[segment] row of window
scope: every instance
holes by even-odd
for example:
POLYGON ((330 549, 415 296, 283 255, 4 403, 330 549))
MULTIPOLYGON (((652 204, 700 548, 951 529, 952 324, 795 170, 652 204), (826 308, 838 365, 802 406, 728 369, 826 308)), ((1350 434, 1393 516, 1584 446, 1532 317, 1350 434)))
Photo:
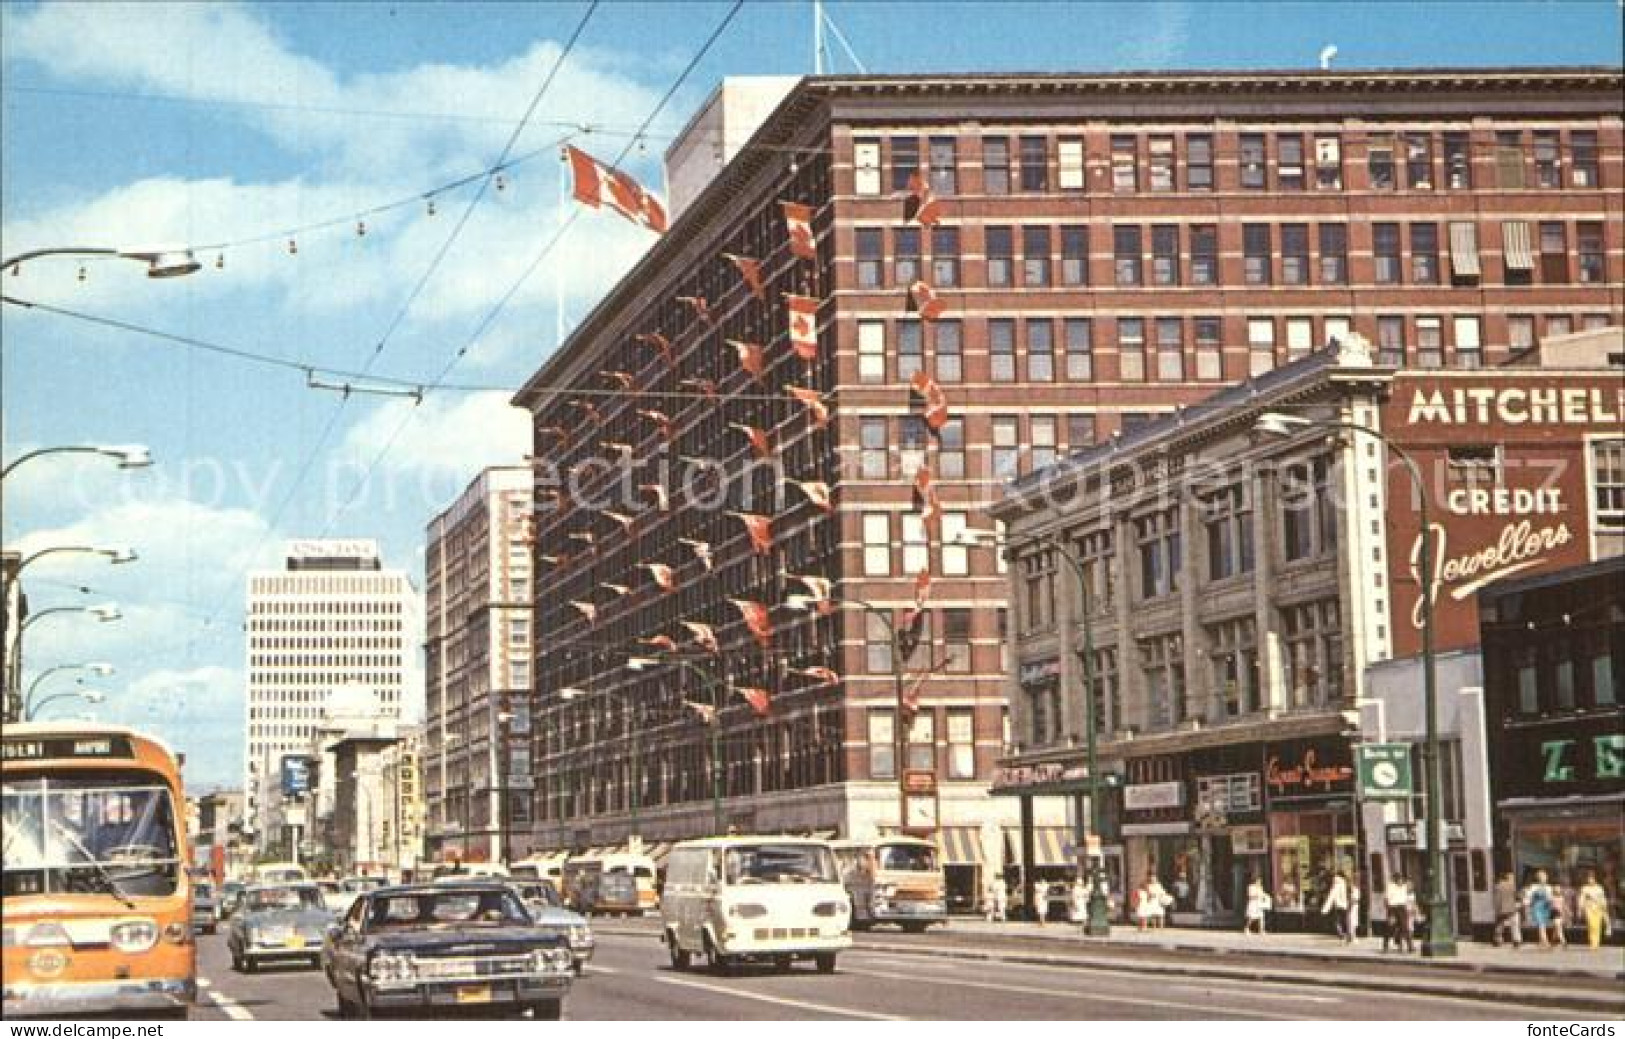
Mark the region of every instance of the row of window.
MULTIPOLYGON (((975 779, 975 753, 974 710, 970 708, 949 708, 945 710, 942 735, 939 741, 936 712, 928 709, 917 712, 910 724, 905 745, 906 767, 909 771, 922 770, 937 774, 939 755, 944 760, 946 779, 975 779)), ((870 779, 897 779, 897 753, 898 747, 896 713, 893 708, 872 708, 867 713, 868 775, 870 779)))
MULTIPOLYGON (((1218 135, 1206 132, 1110 134, 1105 155, 1097 155, 1097 175, 1109 183, 1093 190, 1115 194, 1194 192, 1343 190, 1346 170, 1344 135, 1336 131, 1286 131, 1218 135)), ((1599 138, 1596 130, 1508 129, 1497 131, 1493 141, 1474 141, 1469 132, 1403 129, 1365 132, 1364 188, 1376 191, 1474 188, 1474 158, 1493 163, 1493 186, 1505 189, 1600 188, 1599 138)), ((1087 174, 1091 157, 1084 135, 990 134, 979 137, 979 177, 970 178, 969 192, 994 195, 1090 191, 1087 174)), ((883 171, 889 170, 889 192, 907 191, 914 174, 923 171, 937 196, 960 195, 960 137, 945 135, 896 135, 885 138, 856 138, 853 145, 854 191, 858 196, 879 196, 888 190, 883 171)))
MULTIPOLYGON (((402 612, 402 601, 344 599, 322 600, 304 598, 292 600, 274 600, 252 599, 248 606, 248 614, 253 615, 278 614, 310 615, 317 614, 398 614, 402 612)), ((341 594, 365 591, 400 591, 399 582, 394 582, 395 587, 387 589, 338 587, 338 580, 316 582, 324 587, 312 587, 312 582, 305 580, 283 591, 300 595, 341 594)), ((250 594, 265 594, 265 591, 256 587, 250 594)))

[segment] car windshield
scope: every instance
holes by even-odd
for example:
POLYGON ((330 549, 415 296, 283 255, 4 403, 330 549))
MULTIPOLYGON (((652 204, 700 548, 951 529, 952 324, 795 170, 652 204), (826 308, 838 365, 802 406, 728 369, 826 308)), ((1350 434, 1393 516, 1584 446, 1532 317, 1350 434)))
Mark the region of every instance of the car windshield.
POLYGON ((935 849, 928 846, 912 845, 885 845, 879 851, 879 868, 891 871, 924 872, 935 872, 937 868, 935 849))
POLYGON ((832 853, 825 847, 814 844, 761 844, 728 848, 724 857, 724 873, 728 884, 777 883, 838 883, 838 876, 832 853))
POLYGON ((476 927, 501 927, 530 924, 530 918, 517 898, 506 890, 470 891, 443 891, 406 893, 374 898, 369 909, 368 922, 370 930, 446 929, 476 927))
POLYGON ((525 901, 537 903, 551 907, 562 907, 562 902, 558 894, 551 884, 543 883, 524 884, 520 890, 521 896, 525 901))
POLYGON ((245 895, 245 907, 248 912, 255 912, 312 909, 321 910, 323 905, 319 888, 312 886, 284 886, 253 889, 245 895))
POLYGON ((342 881, 342 887, 345 892, 352 893, 364 892, 374 890, 383 886, 383 881, 377 878, 365 877, 367 878, 348 878, 342 881))
POLYGON ((175 892, 181 875, 170 791, 144 772, 112 775, 56 776, 7 780, 0 795, 0 813, 3 817, 3 856, 4 892, 7 896, 56 892, 99 893, 116 889, 116 895, 163 895, 175 892))
POLYGON ((205 883, 194 883, 193 888, 193 892, 194 898, 201 900, 208 900, 214 898, 214 891, 212 885, 205 883))

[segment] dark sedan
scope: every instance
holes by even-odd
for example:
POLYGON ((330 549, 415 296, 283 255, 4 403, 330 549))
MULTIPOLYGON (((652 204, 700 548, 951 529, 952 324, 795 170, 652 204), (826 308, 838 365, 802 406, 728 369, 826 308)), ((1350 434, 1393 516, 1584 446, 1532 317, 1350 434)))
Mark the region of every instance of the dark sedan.
POLYGON ((539 926, 510 887, 493 882, 444 883, 385 888, 359 895, 339 924, 329 931, 323 952, 324 966, 343 1018, 363 1018, 390 1011, 406 1011, 421 1015, 456 1010, 532 1011, 536 1019, 559 1020, 572 977, 573 957, 566 940, 555 930, 539 926))

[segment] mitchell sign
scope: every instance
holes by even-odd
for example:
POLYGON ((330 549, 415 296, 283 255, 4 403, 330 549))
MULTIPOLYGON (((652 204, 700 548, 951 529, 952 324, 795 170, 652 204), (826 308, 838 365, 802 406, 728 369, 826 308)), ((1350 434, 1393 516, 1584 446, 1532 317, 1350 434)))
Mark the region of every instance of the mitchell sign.
POLYGON ((1504 386, 1422 387, 1413 388, 1406 423, 1413 426, 1436 424, 1453 426, 1482 425, 1619 425, 1625 415, 1625 389, 1593 386, 1504 386))

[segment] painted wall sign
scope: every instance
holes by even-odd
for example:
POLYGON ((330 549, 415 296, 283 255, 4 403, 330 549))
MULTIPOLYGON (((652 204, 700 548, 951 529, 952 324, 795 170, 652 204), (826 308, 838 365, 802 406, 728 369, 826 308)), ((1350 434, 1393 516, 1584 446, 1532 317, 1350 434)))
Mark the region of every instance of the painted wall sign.
POLYGON ((1130 785, 1124 788, 1124 806, 1126 810, 1135 811, 1183 807, 1185 788, 1183 783, 1176 781, 1158 783, 1130 785))
POLYGON ((1352 784, 1354 770, 1349 764, 1336 762, 1323 756, 1315 747, 1303 751, 1301 757, 1283 757, 1272 754, 1266 759, 1265 782, 1272 795, 1297 795, 1346 791, 1352 784))

